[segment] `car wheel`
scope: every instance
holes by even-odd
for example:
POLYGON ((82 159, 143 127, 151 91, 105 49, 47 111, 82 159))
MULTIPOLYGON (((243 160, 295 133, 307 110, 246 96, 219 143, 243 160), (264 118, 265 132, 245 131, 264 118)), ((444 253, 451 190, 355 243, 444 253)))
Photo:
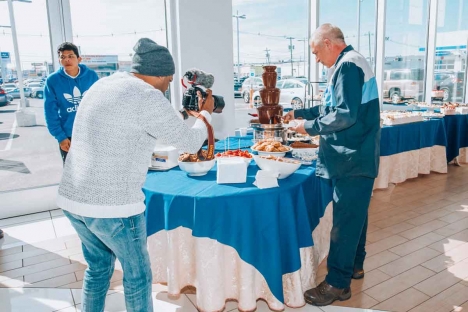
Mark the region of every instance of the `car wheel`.
POLYGON ((390 95, 391 101, 394 103, 399 103, 401 99, 400 94, 398 91, 392 91, 390 95))
POLYGON ((293 98, 292 102, 291 100, 291 105, 294 110, 299 109, 303 109, 304 107, 302 100, 298 98, 293 98))
POLYGON ((259 96, 255 96, 257 97, 254 97, 253 102, 254 107, 259 107, 261 104, 261 98, 259 96))
POLYGON ((444 92, 443 99, 443 101, 448 101, 450 98, 450 90, 446 88, 444 88, 440 89, 444 92))
POLYGON ((44 98, 43 97, 43 93, 37 93, 36 97, 40 99, 44 98))
POLYGON ((249 93, 248 92, 244 92, 243 97, 245 103, 249 103, 250 99, 249 97, 249 93))

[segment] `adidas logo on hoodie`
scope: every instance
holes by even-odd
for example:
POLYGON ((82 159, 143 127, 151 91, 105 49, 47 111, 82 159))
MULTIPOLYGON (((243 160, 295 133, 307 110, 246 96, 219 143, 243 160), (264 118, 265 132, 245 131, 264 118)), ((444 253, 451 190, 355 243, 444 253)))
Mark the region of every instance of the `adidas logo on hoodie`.
POLYGON ((75 86, 73 90, 73 95, 66 93, 63 94, 66 100, 72 104, 76 104, 72 107, 67 108, 67 113, 76 112, 79 105, 82 99, 86 93, 86 90, 82 95, 79 89, 75 86))

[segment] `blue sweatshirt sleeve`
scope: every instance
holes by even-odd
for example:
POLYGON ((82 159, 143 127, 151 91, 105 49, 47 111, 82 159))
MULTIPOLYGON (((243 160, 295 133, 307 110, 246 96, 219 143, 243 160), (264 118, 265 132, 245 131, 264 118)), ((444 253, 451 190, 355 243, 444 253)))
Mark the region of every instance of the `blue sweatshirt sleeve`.
POLYGON ((364 72, 352 62, 344 62, 337 70, 335 74, 336 79, 333 90, 335 105, 322 107, 322 114, 313 120, 306 121, 304 125, 306 131, 311 135, 324 135, 333 133, 344 130, 354 125, 357 119, 358 112, 362 99, 362 88, 364 80, 364 72))
POLYGON ((46 124, 49 131, 52 136, 54 136, 59 143, 68 138, 65 132, 62 128, 59 114, 59 110, 58 101, 54 92, 49 88, 48 81, 44 88, 44 109, 46 124))
POLYGON ((308 120, 312 120, 315 119, 320 116, 320 109, 321 105, 319 105, 311 108, 305 109, 294 110, 294 117, 296 118, 300 118, 308 120))

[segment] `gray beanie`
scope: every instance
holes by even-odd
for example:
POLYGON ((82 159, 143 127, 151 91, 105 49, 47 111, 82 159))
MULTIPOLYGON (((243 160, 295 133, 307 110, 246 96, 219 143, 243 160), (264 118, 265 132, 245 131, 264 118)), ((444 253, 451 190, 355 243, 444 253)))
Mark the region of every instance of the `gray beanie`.
POLYGON ((172 76, 175 72, 175 67, 173 59, 170 53, 166 47, 158 45, 156 42, 148 38, 140 38, 133 48, 135 54, 133 55, 131 73, 135 73, 150 76, 172 76))

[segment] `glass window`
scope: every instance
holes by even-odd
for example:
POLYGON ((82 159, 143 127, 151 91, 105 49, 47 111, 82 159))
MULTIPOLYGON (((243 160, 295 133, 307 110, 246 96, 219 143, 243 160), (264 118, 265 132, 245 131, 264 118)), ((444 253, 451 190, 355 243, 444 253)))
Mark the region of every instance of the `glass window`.
MULTIPOLYGON (((62 170, 62 164, 57 142, 49 133, 45 125, 42 95, 42 86, 38 83, 37 92, 32 96, 30 92, 25 94, 29 103, 29 110, 35 114, 36 126, 30 127, 18 127, 15 121, 15 112, 19 108, 20 98, 19 88, 15 83, 18 79, 11 28, 0 28, 0 35, 1 63, 0 69, 2 82, 12 90, 17 89, 12 95, 13 99, 8 105, 0 107, 1 124, 0 135, 0 151, 1 155, 0 170, 0 192, 7 192, 16 190, 42 187, 56 184, 60 181, 62 170)), ((35 0, 30 3, 13 2, 20 61, 26 92, 29 81, 41 81, 49 75, 52 62, 46 0, 35 0)), ((9 11, 7 1, 0 1, 0 26, 10 26, 9 11)))
POLYGON ((424 87, 425 55, 427 38, 428 20, 429 0, 397 0, 386 2, 386 24, 384 66, 384 70, 391 70, 390 77, 384 76, 383 91, 384 102, 398 102, 402 100, 416 99, 420 101, 424 99, 425 92, 424 87))
POLYGON ((434 88, 439 88, 444 91, 443 101, 462 102, 465 91, 465 76, 467 52, 467 47, 468 21, 465 16, 468 16, 468 0, 451 1, 449 0, 440 0, 438 7, 438 14, 435 61, 434 88))
MULTIPOLYGON (((272 65, 277 67, 277 80, 300 76, 308 76, 308 28, 309 0, 295 0, 291 1, 277 0, 260 1, 256 0, 232 0, 233 46, 233 58, 234 62, 233 77, 255 76, 259 78, 262 74, 264 65, 272 65)), ((247 127, 249 120, 245 117, 245 101, 249 101, 248 89, 242 89, 242 98, 235 99, 236 107, 236 127, 247 127)), ((260 78, 256 83, 259 88, 263 83, 260 78)))
POLYGON ((82 63, 95 70, 100 77, 108 76, 117 71, 129 71, 133 54, 133 47, 139 38, 145 37, 149 38, 161 45, 167 46, 164 1, 154 1, 138 0, 115 3, 110 0, 70 0, 74 43, 79 47, 83 59, 82 63), (123 17, 126 22, 121 22, 123 17))

